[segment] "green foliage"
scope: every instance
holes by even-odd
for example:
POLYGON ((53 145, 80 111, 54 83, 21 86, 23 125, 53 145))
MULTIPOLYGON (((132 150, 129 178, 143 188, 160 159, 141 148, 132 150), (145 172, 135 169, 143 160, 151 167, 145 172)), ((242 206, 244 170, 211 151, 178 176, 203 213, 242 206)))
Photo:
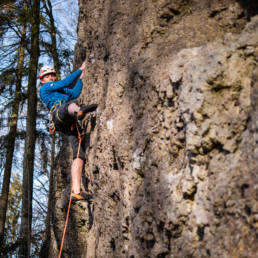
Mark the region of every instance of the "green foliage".
POLYGON ((12 95, 13 93, 13 86, 16 80, 15 79, 15 69, 13 68, 6 68, 8 69, 4 69, 2 73, 0 75, 0 95, 6 95, 4 96, 12 95))

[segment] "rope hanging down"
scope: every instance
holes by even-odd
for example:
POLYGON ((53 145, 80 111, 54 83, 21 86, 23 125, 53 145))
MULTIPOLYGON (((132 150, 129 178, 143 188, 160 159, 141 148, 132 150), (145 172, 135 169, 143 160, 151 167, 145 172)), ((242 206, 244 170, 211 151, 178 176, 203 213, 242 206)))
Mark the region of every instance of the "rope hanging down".
POLYGON ((63 246, 64 241, 67 227, 69 217, 70 209, 71 206, 72 194, 70 194, 70 198, 68 208, 66 217, 65 226, 63 232, 61 244, 58 258, 62 258, 61 257, 63 246))

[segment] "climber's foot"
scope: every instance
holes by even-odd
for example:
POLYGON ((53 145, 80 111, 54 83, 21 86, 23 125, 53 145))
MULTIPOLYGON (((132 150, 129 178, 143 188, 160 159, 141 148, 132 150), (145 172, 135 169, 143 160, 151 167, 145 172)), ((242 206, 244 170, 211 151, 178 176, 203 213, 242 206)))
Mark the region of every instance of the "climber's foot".
POLYGON ((97 104, 92 104, 90 105, 81 107, 79 112, 77 114, 77 118, 78 120, 82 120, 86 114, 87 113, 95 111, 97 108, 97 104))
POLYGON ((93 196, 89 193, 87 193, 83 191, 81 191, 81 192, 77 194, 72 192, 71 194, 72 198, 72 201, 73 203, 79 201, 85 201, 85 200, 87 201, 91 199, 92 197, 93 196))

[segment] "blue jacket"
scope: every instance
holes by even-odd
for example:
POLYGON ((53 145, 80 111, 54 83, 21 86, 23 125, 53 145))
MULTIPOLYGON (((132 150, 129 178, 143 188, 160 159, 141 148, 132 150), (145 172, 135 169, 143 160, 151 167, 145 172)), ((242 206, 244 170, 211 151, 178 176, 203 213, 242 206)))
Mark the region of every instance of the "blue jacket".
POLYGON ((44 103, 45 103, 49 110, 53 107, 52 106, 60 101, 65 102, 75 99, 80 95, 82 88, 82 81, 79 77, 79 79, 76 84, 72 89, 69 88, 81 74, 83 72, 79 69, 78 69, 64 79, 59 81, 53 82, 48 82, 41 86, 39 93, 40 97, 44 103))

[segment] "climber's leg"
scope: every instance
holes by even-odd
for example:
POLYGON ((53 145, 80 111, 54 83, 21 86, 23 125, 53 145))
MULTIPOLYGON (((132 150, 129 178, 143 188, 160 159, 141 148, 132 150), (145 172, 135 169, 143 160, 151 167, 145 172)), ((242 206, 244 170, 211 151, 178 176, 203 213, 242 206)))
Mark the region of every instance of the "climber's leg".
POLYGON ((80 111, 80 107, 75 103, 72 103, 68 105, 68 111, 69 115, 73 116, 74 118, 79 111, 80 111))
POLYGON ((72 186, 72 190, 75 194, 79 194, 80 193, 81 179, 82 173, 84 162, 85 161, 80 158, 75 158, 73 161, 71 169, 71 174, 72 186))
POLYGON ((68 139, 73 151, 73 160, 71 168, 71 183, 72 197, 72 201, 85 200, 90 198, 89 196, 85 196, 81 191, 81 180, 82 174, 85 158, 85 139, 84 137, 79 147, 79 144, 78 137, 75 131, 73 130, 74 131, 70 131, 70 135, 68 135, 68 139))
POLYGON ((79 158, 77 158, 73 160, 71 171, 72 189, 72 194, 71 192, 72 197, 72 201, 73 203, 77 201, 84 200, 89 200, 92 198, 91 194, 82 190, 81 189, 81 179, 84 162, 85 161, 79 158))
POLYGON ((77 117, 79 120, 83 119, 86 114, 86 113, 95 111, 97 108, 97 104, 93 104, 85 106, 80 107, 78 104, 79 103, 75 100, 73 100, 59 107, 59 117, 64 121, 70 120, 69 119, 69 117, 73 117, 73 118, 77 117))
POLYGON ((90 104, 92 105, 82 106, 80 109, 77 113, 77 118, 78 120, 82 120, 86 114, 87 113, 95 111, 97 108, 97 104, 90 104))

